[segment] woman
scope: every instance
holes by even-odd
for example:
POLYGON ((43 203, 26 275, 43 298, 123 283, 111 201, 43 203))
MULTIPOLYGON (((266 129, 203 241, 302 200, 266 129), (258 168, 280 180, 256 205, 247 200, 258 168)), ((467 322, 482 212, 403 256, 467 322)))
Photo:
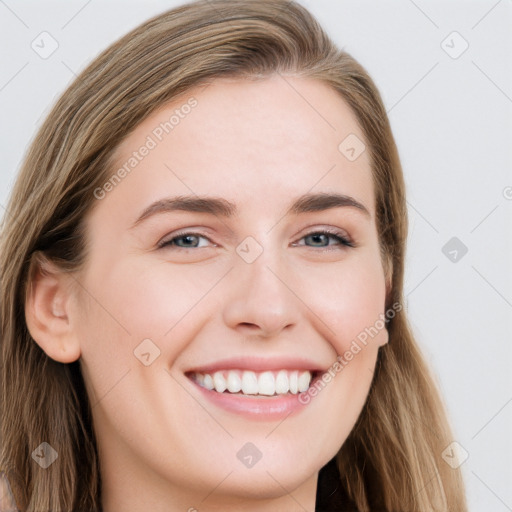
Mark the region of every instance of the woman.
POLYGON ((255 510, 466 511, 461 474, 443 462, 441 455, 452 439, 438 391, 413 339, 402 306, 404 254, 407 231, 405 189, 397 151, 379 93, 362 66, 337 49, 304 7, 285 1, 212 0, 185 5, 146 22, 106 50, 75 81, 56 104, 33 143, 14 188, 2 232, 1 274, 2 436, 0 467, 8 479, 17 508, 28 511, 255 510))

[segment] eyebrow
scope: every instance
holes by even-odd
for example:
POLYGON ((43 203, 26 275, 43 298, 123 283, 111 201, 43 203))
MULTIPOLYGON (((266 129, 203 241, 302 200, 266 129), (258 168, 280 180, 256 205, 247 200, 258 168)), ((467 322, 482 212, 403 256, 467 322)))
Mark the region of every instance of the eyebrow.
MULTIPOLYGON (((236 205, 222 198, 217 197, 181 195, 179 196, 161 199, 148 206, 141 214, 132 226, 131 230, 148 218, 157 214, 181 211, 210 214, 216 216, 227 218, 238 215, 238 209, 236 205)), ((323 211, 335 208, 344 207, 349 207, 361 212, 366 216, 371 217, 369 210, 361 203, 354 198, 346 195, 334 193, 307 193, 297 198, 288 209, 285 215, 323 211)))

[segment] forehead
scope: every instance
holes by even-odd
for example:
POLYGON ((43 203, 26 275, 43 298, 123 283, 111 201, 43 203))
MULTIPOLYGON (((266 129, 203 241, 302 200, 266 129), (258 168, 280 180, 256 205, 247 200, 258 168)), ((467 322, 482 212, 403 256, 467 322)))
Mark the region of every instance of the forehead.
POLYGON ((220 195, 240 205, 261 207, 263 197, 269 214, 273 206, 280 208, 293 197, 309 192, 337 192, 352 195, 365 204, 372 214, 374 210, 373 186, 368 151, 364 150, 364 136, 352 110, 333 88, 317 80, 291 76, 274 75, 263 79, 217 79, 206 86, 193 88, 157 110, 136 127, 117 149, 112 174, 124 167, 123 178, 106 199, 140 206, 170 194, 220 195))

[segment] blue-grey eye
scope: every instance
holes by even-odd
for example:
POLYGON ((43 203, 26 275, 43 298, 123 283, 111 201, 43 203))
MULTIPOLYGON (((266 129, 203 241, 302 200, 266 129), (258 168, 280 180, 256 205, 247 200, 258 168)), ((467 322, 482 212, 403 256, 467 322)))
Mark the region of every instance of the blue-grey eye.
POLYGON ((353 246, 351 242, 343 236, 325 231, 320 231, 318 232, 311 233, 303 237, 303 240, 309 240, 313 244, 299 244, 302 245, 307 245, 311 247, 327 247, 332 245, 336 245, 353 246), (329 244, 330 240, 335 240, 335 243, 330 243, 329 244))
POLYGON ((205 245, 199 245, 201 239, 205 240, 209 242, 207 238, 201 235, 194 233, 184 233, 178 235, 159 244, 159 248, 166 247, 175 247, 184 249, 191 248, 199 248, 207 246, 205 245), (184 242, 183 245, 180 241, 184 242))

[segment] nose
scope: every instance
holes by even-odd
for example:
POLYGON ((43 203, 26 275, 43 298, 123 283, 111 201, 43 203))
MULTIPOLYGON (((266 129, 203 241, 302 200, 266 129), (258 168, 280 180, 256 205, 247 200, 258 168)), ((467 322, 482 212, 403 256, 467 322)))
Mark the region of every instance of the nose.
POLYGON ((301 302, 294 292, 298 284, 290 271, 286 271, 284 266, 279 264, 279 257, 270 257, 270 251, 266 250, 252 263, 247 263, 239 258, 229 278, 229 288, 223 312, 224 321, 226 325, 242 334, 269 338, 277 336, 285 329, 290 329, 298 323, 301 302))

